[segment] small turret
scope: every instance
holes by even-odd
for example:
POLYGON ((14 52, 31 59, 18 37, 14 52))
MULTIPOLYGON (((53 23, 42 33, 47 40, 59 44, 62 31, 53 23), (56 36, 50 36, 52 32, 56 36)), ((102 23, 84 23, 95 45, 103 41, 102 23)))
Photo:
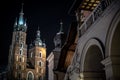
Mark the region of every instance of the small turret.
POLYGON ((56 48, 61 48, 63 44, 65 38, 63 30, 63 22, 61 20, 60 25, 60 30, 59 31, 54 38, 55 49, 56 48))
POLYGON ((61 20, 60 25, 60 29, 58 33, 56 34, 63 34, 64 33, 63 30, 63 22, 61 20))
POLYGON ((36 46, 46 47, 46 46, 45 42, 42 42, 40 33, 39 26, 37 32, 36 37, 35 42, 34 42, 36 46))
POLYGON ((19 14, 19 19, 17 21, 17 17, 14 25, 14 31, 21 31, 26 32, 27 28, 26 21, 23 16, 24 15, 23 10, 23 3, 22 5, 21 12, 19 14))

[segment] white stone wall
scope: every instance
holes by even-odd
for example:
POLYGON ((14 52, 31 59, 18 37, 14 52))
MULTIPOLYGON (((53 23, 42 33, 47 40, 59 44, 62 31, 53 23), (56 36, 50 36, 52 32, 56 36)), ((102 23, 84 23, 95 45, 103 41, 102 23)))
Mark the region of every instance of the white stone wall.
POLYGON ((54 75, 53 71, 54 65, 54 56, 52 52, 51 52, 47 59, 48 63, 48 80, 54 80, 54 75))

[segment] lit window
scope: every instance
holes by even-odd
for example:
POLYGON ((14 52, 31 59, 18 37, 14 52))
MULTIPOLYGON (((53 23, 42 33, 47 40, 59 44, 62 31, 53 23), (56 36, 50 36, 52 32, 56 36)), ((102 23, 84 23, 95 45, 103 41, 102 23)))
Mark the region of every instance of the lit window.
POLYGON ((30 55, 32 59, 33 56, 33 52, 32 51, 30 55))
POLYGON ((24 62, 24 56, 22 61, 24 62))
POLYGON ((16 61, 18 61, 18 56, 16 56, 16 61))
POLYGON ((36 72, 38 72, 38 67, 37 70, 36 72))
POLYGON ((28 72, 27 79, 28 80, 34 80, 34 76, 32 72, 28 72))
POLYGON ((17 34, 15 38, 17 42, 19 40, 19 38, 17 34))
POLYGON ((22 70, 24 70, 24 64, 22 67, 22 70))
POLYGON ((21 48, 19 53, 21 54, 19 55, 22 55, 22 51, 21 48))
POLYGON ((39 65, 40 66, 42 66, 42 62, 40 60, 39 65))
POLYGON ((39 70, 39 73, 43 73, 43 69, 41 67, 39 70))

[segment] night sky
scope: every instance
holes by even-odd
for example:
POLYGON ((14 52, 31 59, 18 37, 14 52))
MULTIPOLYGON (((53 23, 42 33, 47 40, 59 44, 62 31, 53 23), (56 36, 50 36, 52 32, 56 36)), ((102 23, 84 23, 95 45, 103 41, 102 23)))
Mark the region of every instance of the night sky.
POLYGON ((16 17, 19 17, 19 13, 21 9, 21 3, 24 2, 24 9, 23 7, 24 12, 24 16, 27 20, 27 24, 28 28, 27 33, 27 44, 28 44, 35 39, 36 31, 38 29, 38 25, 41 32, 41 37, 42 41, 44 38, 47 46, 47 55, 51 52, 54 47, 53 39, 57 32, 59 31, 60 27, 60 21, 62 18, 63 24, 63 30, 67 35, 70 25, 70 23, 76 19, 73 18, 75 17, 68 14, 68 10, 69 10, 72 4, 73 0, 23 0, 25 1, 19 0, 3 0, 5 1, 1 2, 2 5, 0 7, 1 7, 0 14, 0 28, 1 36, 0 40, 1 44, 0 61, 0 65, 2 65, 7 64, 8 60, 9 47, 11 44, 12 37, 13 27, 16 17))

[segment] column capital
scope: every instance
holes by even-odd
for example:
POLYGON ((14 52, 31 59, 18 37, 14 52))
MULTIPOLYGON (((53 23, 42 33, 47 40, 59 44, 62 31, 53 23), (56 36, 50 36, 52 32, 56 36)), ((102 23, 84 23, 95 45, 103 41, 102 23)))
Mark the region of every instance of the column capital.
POLYGON ((102 62, 101 60, 101 63, 106 66, 112 64, 111 58, 109 57, 105 58, 102 62))

